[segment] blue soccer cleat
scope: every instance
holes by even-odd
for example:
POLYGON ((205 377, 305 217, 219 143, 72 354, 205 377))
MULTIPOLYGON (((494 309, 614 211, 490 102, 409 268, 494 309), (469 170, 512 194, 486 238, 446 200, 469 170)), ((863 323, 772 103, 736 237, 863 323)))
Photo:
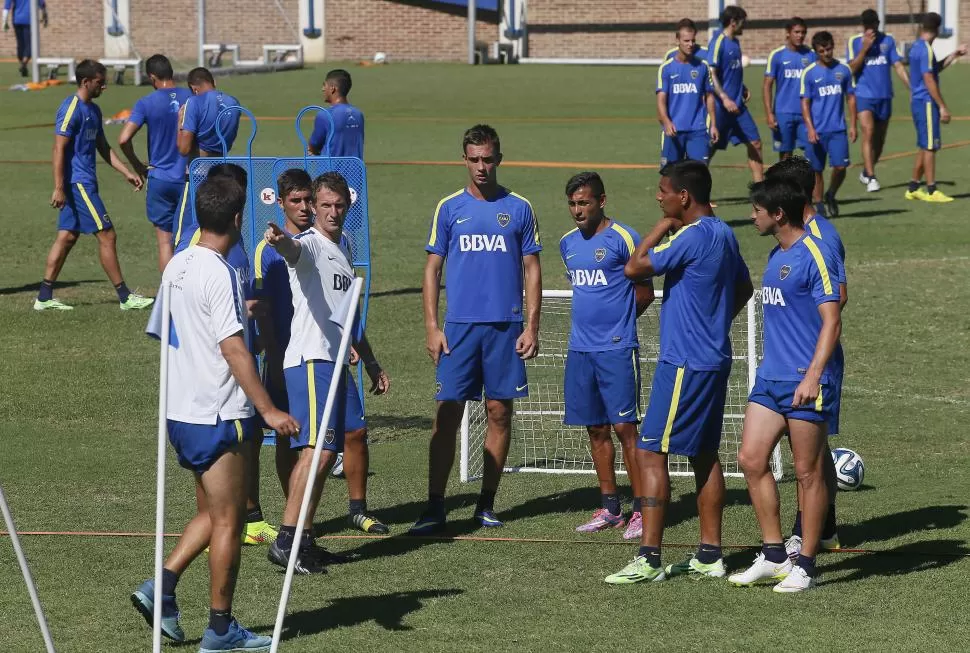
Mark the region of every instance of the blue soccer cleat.
POLYGON ((446 526, 446 516, 444 512, 440 512, 428 510, 423 513, 408 531, 408 535, 416 535, 414 536, 428 535, 440 532, 444 530, 446 526))
MULTIPOLYGON (((174 595, 162 595, 162 610, 161 631, 163 635, 176 642, 181 643, 185 641, 185 635, 179 624, 179 612, 174 595)), ((155 584, 153 578, 143 582, 141 586, 131 595, 131 603, 145 619, 149 626, 153 627, 154 611, 154 596, 155 584)))
POLYGON ((223 635, 218 635, 210 627, 205 630, 198 653, 220 653, 229 651, 236 652, 252 652, 269 651, 273 640, 269 637, 256 635, 240 626, 237 621, 233 619, 227 632, 223 635))
POLYGON ((503 527, 504 523, 496 517, 493 511, 489 510, 475 512, 474 518, 479 522, 480 526, 488 528, 496 528, 503 527))

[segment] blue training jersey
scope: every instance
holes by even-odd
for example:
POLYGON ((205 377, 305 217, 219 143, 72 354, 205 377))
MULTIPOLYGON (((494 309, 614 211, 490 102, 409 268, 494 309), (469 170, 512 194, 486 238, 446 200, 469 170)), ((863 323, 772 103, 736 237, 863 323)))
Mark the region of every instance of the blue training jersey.
MULTIPOLYGON (((708 48, 704 46, 695 43, 693 50, 693 55, 705 61, 708 59, 708 48)), ((670 60, 676 55, 679 49, 678 47, 674 47, 665 52, 664 60, 670 60)))
POLYGON ((846 255, 843 242, 836 228, 828 219, 816 213, 804 226, 806 231, 817 241, 831 250, 836 260, 836 269, 832 271, 833 276, 838 283, 846 283, 845 262, 846 255))
POLYGON ((708 62, 714 72, 718 75, 719 81, 725 93, 739 106, 743 105, 743 71, 741 59, 742 53, 740 42, 736 39, 726 36, 721 29, 717 29, 714 33, 709 45, 708 54, 708 62))
POLYGON ((571 324, 568 348, 573 351, 589 352, 604 351, 637 347, 635 284, 624 276, 624 269, 640 240, 635 230, 614 220, 607 228, 587 238, 578 228, 566 233, 560 241, 560 251, 573 291, 571 307, 571 324))
POLYGON ((96 159, 98 138, 103 136, 103 125, 101 109, 94 103, 82 101, 77 95, 72 95, 63 100, 57 112, 55 120, 55 134, 68 137, 69 141, 64 154, 64 183, 96 184, 96 159))
MULTIPOLYGON (((357 107, 344 103, 333 105, 325 110, 333 120, 334 130, 331 140, 329 154, 333 157, 356 157, 360 159, 364 158, 364 115, 357 107)), ((324 155, 327 136, 330 130, 330 121, 322 111, 315 117, 313 130, 309 142, 312 147, 324 155)))
MULTIPOLYGON (((763 379, 773 381, 802 381, 814 354, 822 324, 818 308, 822 303, 839 301, 839 288, 831 272, 837 263, 832 251, 820 245, 807 233, 786 251, 778 246, 771 251, 762 281, 764 356, 756 374, 763 379)), ((841 345, 837 345, 836 351, 827 363, 820 380, 824 385, 838 380, 838 362, 841 358, 841 345)))
POLYGON ((135 104, 128 121, 138 126, 148 125, 147 147, 148 153, 149 177, 171 182, 185 181, 187 158, 179 154, 177 145, 178 125, 178 114, 181 107, 193 94, 188 88, 163 88, 155 91, 139 99, 135 104))
POLYGON ((936 58, 931 43, 919 38, 913 45, 909 54, 911 101, 934 102, 926 86, 924 75, 929 72, 939 85, 939 73, 942 69, 942 62, 936 58))
MULTIPOLYGON (((5 0, 4 5, 4 9, 11 12, 12 25, 30 25, 30 5, 29 0, 5 0)), ((38 10, 46 10, 46 5, 45 0, 38 0, 38 10)))
POLYGON ((665 275, 663 302, 660 315, 660 361, 695 370, 722 370, 731 365, 730 331, 735 301, 735 287, 749 277, 748 269, 740 253, 737 239, 729 226, 718 218, 704 217, 678 230, 668 241, 649 250, 648 255, 656 275, 665 275))
POLYGON ((522 322, 523 286, 523 270, 522 257, 540 252, 541 248, 537 219, 528 200, 502 187, 497 197, 491 200, 479 200, 463 189, 439 201, 432 221, 426 251, 446 258, 446 288, 447 306, 445 320, 451 323, 522 322))
POLYGON ((846 130, 845 111, 846 96, 854 92, 852 75, 848 66, 836 60, 830 68, 819 62, 813 63, 803 71, 800 97, 810 99, 812 120, 817 133, 837 132, 846 130))
MULTIPOLYGON (((216 128, 216 120, 222 110, 228 107, 240 105, 236 98, 217 89, 214 89, 187 99, 184 106, 184 116, 180 129, 194 134, 200 150, 221 155, 223 150, 216 128)), ((234 110, 222 118, 222 133, 226 142, 227 150, 231 150, 238 132, 240 113, 234 110)))
POLYGON ((713 92, 708 64, 700 59, 695 57, 685 63, 673 57, 662 64, 658 70, 656 93, 663 92, 667 94, 667 112, 678 132, 697 131, 707 131, 707 120, 706 100, 707 94, 713 92))
MULTIPOLYGON (((890 68, 901 60, 894 38, 890 35, 880 32, 870 48, 866 53, 863 67, 855 77, 857 97, 871 99, 887 99, 892 98, 894 94, 890 68)), ((849 39, 847 46, 847 61, 852 61, 859 53, 862 47, 863 34, 857 34, 849 39)))
POLYGON ((772 51, 768 57, 765 73, 765 77, 772 77, 775 81, 775 95, 773 108, 775 113, 801 114, 800 89, 800 82, 803 70, 816 60, 816 55, 809 47, 803 46, 795 50, 783 46, 772 51))

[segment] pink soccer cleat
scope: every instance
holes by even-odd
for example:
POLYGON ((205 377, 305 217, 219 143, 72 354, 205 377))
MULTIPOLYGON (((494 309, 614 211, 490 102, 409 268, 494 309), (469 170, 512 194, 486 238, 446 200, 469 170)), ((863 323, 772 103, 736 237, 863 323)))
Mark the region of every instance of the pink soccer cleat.
POLYGON ((629 540, 642 538, 642 516, 641 512, 633 512, 623 535, 623 539, 629 540))
POLYGON ((590 521, 577 527, 575 531, 589 533, 596 532, 610 528, 621 528, 626 524, 625 519, 622 514, 618 515, 613 515, 603 507, 595 511, 590 521))

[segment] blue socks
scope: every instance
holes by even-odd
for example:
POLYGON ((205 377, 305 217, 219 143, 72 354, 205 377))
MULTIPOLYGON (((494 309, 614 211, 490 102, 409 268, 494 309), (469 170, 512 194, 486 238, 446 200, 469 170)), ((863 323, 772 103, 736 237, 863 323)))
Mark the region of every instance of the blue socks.
POLYGON ((37 300, 42 302, 51 300, 53 297, 53 282, 44 278, 41 282, 37 300))
MULTIPOLYGON (((828 509, 822 532, 822 539, 828 539, 834 537, 837 533, 837 529, 836 508, 834 503, 830 503, 828 509)), ((792 530, 792 534, 802 538, 802 512, 797 510, 792 530)))
POLYGON ((611 515, 616 516, 620 515, 621 511, 619 496, 615 494, 605 494, 601 495, 602 507, 606 509, 611 515))
POLYGON ((121 303, 124 303, 128 298, 131 293, 127 287, 124 281, 114 287, 121 303))
POLYGON ((788 557, 783 543, 772 543, 774 544, 763 543, 762 551, 767 561, 777 564, 783 563, 788 557))
POLYGON ((796 565, 802 568, 808 576, 814 578, 815 576, 815 557, 808 557, 800 554, 797 559, 796 565))
POLYGON ((908 186, 908 190, 909 192, 913 192, 917 191, 920 187, 922 182, 918 181, 910 181, 908 186))
POLYGON ((715 562, 722 557, 722 551, 720 546, 701 543, 698 548, 694 556, 701 564, 710 564, 715 562))
POLYGON ((655 569, 660 568, 661 562, 660 547, 642 546, 639 549, 638 555, 646 558, 649 565, 655 569))
POLYGON ((366 500, 359 500, 349 499, 349 513, 351 516, 366 513, 366 500))
POLYGON ((227 610, 223 611, 219 610, 210 609, 209 626, 216 634, 221 636, 226 634, 232 621, 231 611, 227 610))
POLYGON ((476 513, 480 513, 494 510, 494 501, 496 493, 495 491, 490 491, 482 489, 476 507, 476 513))
POLYGON ((178 581, 179 577, 176 573, 167 569, 163 568, 162 573, 162 594, 168 596, 173 596, 175 592, 175 588, 178 581))
POLYGON ((633 502, 633 509, 632 507, 633 512, 642 512, 642 497, 634 497, 633 502))
POLYGON ((928 184, 927 187, 927 193, 931 195, 937 190, 936 184, 935 183, 933 184, 928 184))

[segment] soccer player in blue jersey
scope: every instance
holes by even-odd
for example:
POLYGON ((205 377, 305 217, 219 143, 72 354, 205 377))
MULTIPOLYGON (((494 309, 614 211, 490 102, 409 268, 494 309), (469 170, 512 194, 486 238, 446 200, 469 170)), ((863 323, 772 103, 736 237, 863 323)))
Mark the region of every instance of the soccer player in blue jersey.
POLYGON ((773 143, 774 149, 782 160, 790 157, 797 146, 804 146, 799 135, 799 131, 803 124, 800 95, 800 82, 803 69, 816 60, 813 50, 804 44, 807 32, 807 24, 802 18, 794 17, 785 24, 785 45, 774 50, 768 56, 763 85, 763 99, 766 118, 768 126, 773 132, 773 143), (772 102, 773 88, 776 90, 772 102))
POLYGON ((717 150, 727 149, 728 145, 746 144, 748 164, 755 182, 763 178, 763 168, 760 136, 753 118, 747 108, 744 88, 741 44, 737 37, 742 36, 747 15, 743 8, 732 4, 724 8, 720 16, 722 28, 715 31, 708 47, 708 59, 715 85, 717 100, 715 107, 716 118, 715 122, 720 136, 711 153, 712 159, 717 150))
POLYGON ((155 54, 146 60, 145 69, 150 81, 155 90, 137 101, 119 137, 119 146, 139 176, 148 180, 146 196, 146 215, 155 228, 159 253, 158 258, 159 270, 163 271, 174 252, 172 243, 177 208, 186 187, 186 158, 178 152, 177 142, 179 110, 192 94, 189 89, 176 87, 172 65, 165 55, 155 54), (148 164, 143 163, 135 152, 132 140, 143 125, 148 125, 148 164))
POLYGON ((408 532, 423 535, 446 527, 445 490, 455 455, 456 437, 465 401, 486 399, 488 419, 482 486, 474 517, 483 528, 504 526, 494 513, 494 501, 510 446, 513 399, 529 395, 524 361, 537 355, 541 296, 540 239, 537 219, 528 200, 498 184, 497 174, 502 158, 499 136, 491 126, 480 124, 466 130, 462 142, 463 158, 469 179, 468 186, 443 198, 435 208, 426 249, 428 255, 423 282, 423 299, 427 350, 436 366, 436 412, 429 449, 429 506, 408 532), (446 293, 447 305, 444 330, 439 325, 439 285, 447 259, 446 293), (523 288, 528 316, 523 325, 523 288))
POLYGON ((937 13, 931 12, 924 15, 920 37, 913 45, 909 56, 911 91, 911 110, 916 131, 918 152, 915 159, 912 178, 905 194, 906 199, 916 199, 932 202, 951 202, 953 198, 942 193, 936 186, 936 152, 941 148, 940 125, 950 123, 951 115, 943 99, 939 84, 939 72, 967 53, 967 46, 962 45, 943 60, 937 60, 932 45, 939 33, 943 18, 937 13), (925 191, 921 189, 921 180, 925 174, 927 187, 925 191))
POLYGON ((595 511, 591 519, 577 528, 577 532, 594 532, 610 528, 621 528, 626 523, 617 492, 612 430, 617 434, 634 497, 633 513, 623 539, 637 539, 642 533, 640 474, 636 456, 637 425, 641 417, 639 347, 635 321, 655 298, 650 279, 634 282, 624 276, 624 269, 640 239, 632 228, 606 216, 604 211, 607 197, 601 177, 596 172, 583 172, 572 177, 566 184, 566 198, 575 227, 560 239, 560 253, 572 287, 571 323, 564 378, 565 424, 586 426, 590 440, 590 448, 601 491, 601 507, 595 511))
POLYGON ((831 271, 838 265, 830 249, 820 244, 804 230, 805 199, 800 187, 789 179, 773 179, 751 186, 752 219, 760 235, 773 235, 779 244, 770 253, 762 281, 764 353, 746 409, 739 458, 762 533, 763 548, 748 569, 730 576, 729 581, 742 587, 772 581, 776 592, 801 592, 815 585, 815 563, 830 497, 825 481, 826 423, 831 415, 836 394, 833 386, 837 373, 834 361, 841 331, 840 294, 831 271), (785 431, 789 434, 798 486, 799 506, 802 513, 802 541, 799 555, 794 563, 789 559, 782 538, 777 485, 770 466, 772 452, 785 431))
POLYGON ((96 235, 101 264, 118 295, 121 310, 144 309, 151 305, 154 300, 131 292, 124 282, 117 256, 115 231, 99 195, 96 174, 96 155, 100 155, 138 191, 143 187, 142 178, 130 171, 108 144, 104 134, 101 110, 94 102, 106 87, 106 68, 94 60, 84 60, 76 66, 78 92, 62 100, 55 119, 55 135, 52 159, 54 186, 50 204, 59 211, 57 235, 47 257, 44 274, 33 310, 73 310, 72 306, 63 303, 53 297, 53 286, 80 233, 96 235))
POLYGON ((309 154, 319 155, 325 152, 327 138, 332 129, 333 133, 330 137, 329 155, 335 157, 349 157, 364 158, 364 116, 360 109, 349 103, 348 96, 352 86, 352 78, 346 70, 336 69, 327 73, 323 87, 324 99, 329 106, 325 113, 320 113, 315 117, 314 128, 308 143, 309 154))
POLYGON ((849 164, 849 140, 854 143, 857 137, 856 124, 856 100, 851 72, 847 66, 834 58, 834 39, 828 31, 820 31, 813 35, 811 44, 818 60, 803 71, 800 87, 802 114, 806 130, 806 155, 817 175, 813 199, 818 213, 827 212, 827 217, 836 217, 840 214, 836 194, 846 177, 846 169, 849 164), (829 187, 823 194, 824 183, 823 173, 827 159, 832 169, 829 187), (845 104, 848 104, 848 121, 845 115, 845 104))
MULTIPOLYGON (((10 17, 12 13, 16 42, 17 59, 20 64, 19 72, 22 77, 28 77, 28 67, 32 54, 31 50, 30 19, 30 0, 5 0, 2 14, 3 30, 8 31, 10 27, 10 17)), ((46 29, 48 25, 48 15, 45 0, 38 0, 38 18, 46 29)))
MULTIPOLYGON (((257 244, 254 254, 254 298, 267 303, 267 310, 257 315, 261 343, 264 353, 264 383, 275 404, 283 409, 289 406, 283 375, 283 354, 289 344, 292 318, 294 312, 287 265, 281 255, 264 241, 257 244)), ((344 455, 349 501, 349 520, 357 528, 367 533, 386 534, 390 529, 379 520, 367 513, 366 488, 369 460, 366 428, 359 428, 345 433, 344 455)), ((290 169, 282 173, 277 180, 278 202, 285 218, 282 228, 291 237, 310 229, 314 224, 312 180, 303 169, 290 169)), ((356 350, 363 360, 365 369, 372 382, 371 392, 379 395, 389 391, 389 378, 378 362, 365 335, 355 340, 356 350)), ((284 491, 288 491, 288 479, 295 462, 295 451, 287 441, 277 443, 276 466, 284 491)), ((349 241, 344 233, 342 246, 349 247, 349 241)))
POLYGON ((726 490, 718 452, 721 438, 724 408, 732 358, 730 336, 731 323, 752 295, 753 288, 735 236, 729 226, 713 215, 710 200, 712 181, 709 169, 700 162, 685 161, 663 167, 656 197, 664 216, 642 240, 624 269, 627 277, 635 281, 664 274, 664 293, 660 319, 660 350, 647 412, 642 425, 637 453, 642 482, 643 531, 639 553, 626 567, 604 579, 611 584, 663 581, 667 576, 724 577, 725 571, 721 549, 721 523, 726 490), (700 543, 696 552, 685 562, 661 567, 661 545, 666 507, 670 499, 669 454, 687 455, 694 471, 700 527, 700 543))
POLYGON ((709 159, 711 143, 718 140, 718 131, 715 122, 715 105, 710 73, 707 63, 694 55, 696 27, 691 19, 684 19, 679 22, 677 32, 678 48, 676 55, 662 64, 658 70, 656 93, 658 117, 663 129, 661 136, 661 166, 684 159, 705 161, 709 159))
POLYGON ((854 75, 862 135, 861 145, 864 167, 859 179, 867 188, 867 192, 874 192, 881 189, 875 170, 884 146, 892 113, 893 88, 890 67, 892 67, 905 85, 909 86, 910 81, 895 41, 891 35, 879 31, 880 22, 878 13, 871 8, 863 11, 861 17, 863 32, 852 37, 848 41, 846 62, 854 75))

